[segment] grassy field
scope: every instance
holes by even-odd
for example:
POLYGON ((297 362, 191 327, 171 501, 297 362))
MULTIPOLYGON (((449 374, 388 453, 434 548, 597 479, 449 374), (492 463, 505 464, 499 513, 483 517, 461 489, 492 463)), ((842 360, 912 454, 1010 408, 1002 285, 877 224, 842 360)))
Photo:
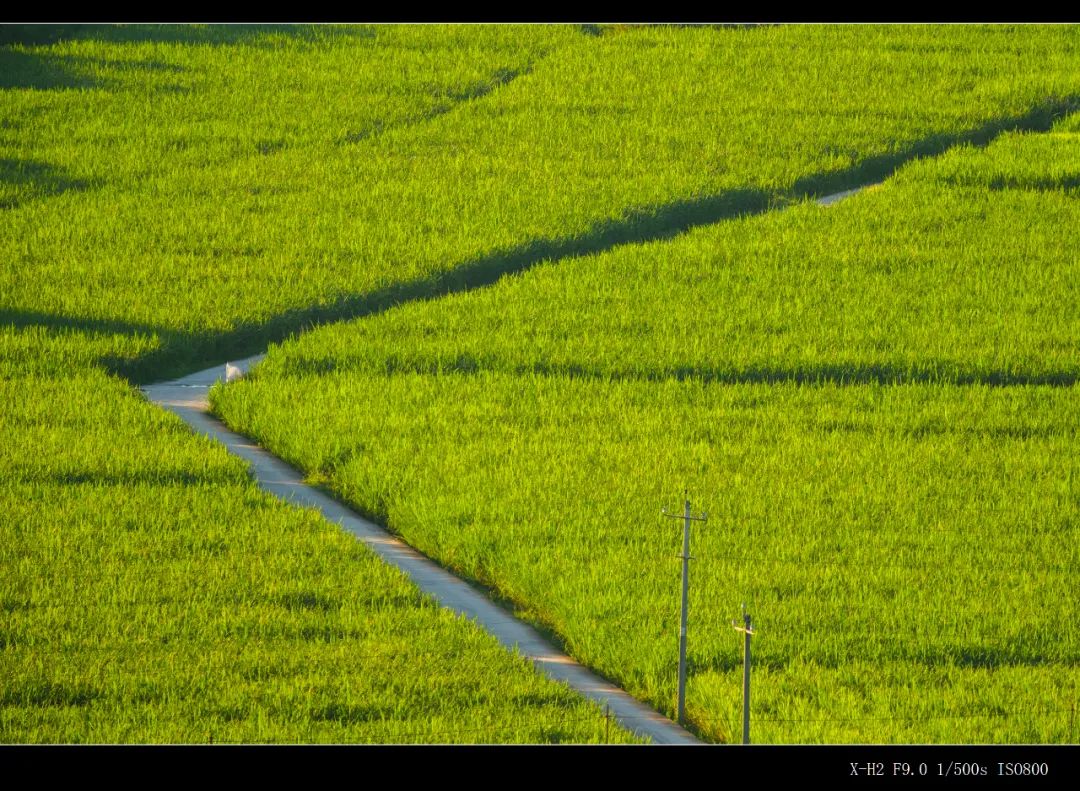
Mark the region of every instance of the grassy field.
POLYGON ((45 44, 0 47, 13 75, 0 95, 4 222, 0 228, 2 318, 17 325, 46 324, 146 335, 155 350, 134 360, 103 360, 109 367, 143 381, 251 352, 315 321, 361 314, 411 297, 473 286, 553 257, 603 250, 614 243, 668 236, 679 230, 882 175, 907 158, 1016 125, 1041 127, 1080 96, 1080 39, 1070 27, 786 27, 745 30, 649 28, 593 37, 573 27, 325 29, 289 36, 238 31, 213 35, 111 31, 45 44))
MULTIPOLYGON (((289 742, 462 743, 631 741, 631 735, 566 687, 549 682, 479 629, 443 610, 351 538, 312 513, 285 506, 254 487, 242 463, 148 403, 125 382, 101 371, 101 363, 137 360, 160 347, 155 333, 65 307, 55 293, 42 296, 38 312, 15 309, 5 285, 0 332, 0 505, 0 742, 289 742)), ((111 233, 108 227, 83 228, 64 210, 69 201, 99 189, 97 212, 157 179, 179 179, 195 168, 254 154, 248 139, 273 117, 297 147, 329 131, 324 118, 287 115, 289 96, 273 94, 288 73, 298 79, 311 112, 330 107, 324 90, 359 91, 325 62, 336 53, 339 73, 356 57, 347 37, 270 37, 251 31, 238 41, 200 40, 195 31, 128 30, 61 43, 40 52, 19 47, 0 48, 4 82, 0 102, 26 111, 4 115, 5 155, 0 183, 7 242, 35 256, 40 233, 111 233), (269 98, 261 119, 238 103, 225 118, 213 113, 238 85, 205 86, 227 63, 254 82, 243 89, 269 98), (162 74, 191 84, 167 95, 198 106, 203 131, 172 149, 168 135, 185 137, 174 121, 179 110, 153 92, 162 74), (91 83, 36 84, 75 69, 89 70, 91 83), (7 221, 29 207, 42 212, 16 229, 7 221), (33 135, 18 124, 36 118, 33 135), (313 74, 295 77, 305 62, 313 74)), ((446 107, 447 97, 531 55, 503 31, 494 44, 479 33, 469 42, 400 29, 393 58, 405 75, 399 84, 369 85, 370 100, 351 108, 356 123, 404 124, 446 107)), ((130 265, 98 300, 154 300, 156 281, 130 265)), ((45 282, 25 259, 8 258, 2 276, 24 293, 45 282)), ((96 290, 73 247, 55 265, 67 269, 72 289, 96 290)))
POLYGON ((101 372, 70 366, 61 376, 8 366, 0 380, 0 396, 7 405, 0 416, 0 509, 5 515, 0 531, 0 742, 94 743, 313 742, 465 743, 630 741, 629 734, 614 724, 606 734, 603 712, 565 687, 540 677, 524 659, 511 655, 479 628, 442 609, 351 537, 310 511, 289 507, 257 489, 240 461, 215 444, 191 434, 180 420, 148 404, 126 384, 101 372))
MULTIPOLYGON (((856 372, 871 400, 897 398, 880 381, 1073 382, 1075 288, 1063 272, 1056 318, 1044 332, 1027 313, 1043 303, 970 276, 1024 331, 943 330, 938 359, 921 355, 925 333, 874 334, 874 313, 858 298, 893 281, 864 277, 845 292, 860 307, 846 336, 830 335, 836 280, 762 351, 722 345, 733 327, 720 321, 678 337, 712 343, 682 355, 625 303, 642 295, 681 301, 680 286, 706 284, 705 303, 725 293, 715 252, 768 246, 754 223, 788 222, 788 243, 856 210, 793 206, 781 219, 734 219, 889 173, 908 159, 1015 128, 1045 129, 1080 98, 1080 38, 1072 27, 644 29, 594 31, 573 27, 54 27, 0 29, 0 387, 5 391, 0 456, 0 583, 5 616, 0 625, 0 741, 542 741, 602 739, 600 714, 434 607, 331 526, 259 495, 237 463, 146 404, 116 373, 145 382, 236 357, 326 320, 382 314, 275 354, 258 380, 219 396, 228 416, 445 561, 519 601, 581 656, 666 710, 671 708, 669 546, 634 543, 651 565, 610 571, 612 514, 639 514, 621 486, 653 476, 636 496, 648 514, 688 485, 727 478, 701 416, 771 399, 780 450, 803 432, 789 410, 818 414, 831 396, 760 385, 805 369, 828 381, 834 364, 856 372), (497 530, 477 533, 469 483, 498 486, 497 530), (395 303, 481 286, 531 268, 489 292, 386 312, 395 303), (569 509, 615 508, 580 531, 592 553, 560 526, 569 509), (660 448, 660 414, 691 421, 663 458, 632 455, 660 448), (561 279, 584 268, 619 279, 624 301, 603 303, 610 281, 561 279), (631 574, 641 609, 623 609, 613 581, 631 574), (509 536, 535 564, 531 577, 503 557, 509 536), (283 405, 301 391, 310 399, 286 427, 283 405), (398 348, 365 334, 369 325, 402 334, 398 348), (320 415, 340 432, 314 439, 312 420, 320 415), (343 410, 341 397, 370 399, 370 411, 343 410), (569 298, 581 311, 528 309, 569 298), (691 403, 674 375, 706 389, 691 403), (693 446, 692 480, 675 459, 693 446), (499 442, 511 464, 496 476, 499 442)), ((952 678, 949 701, 925 704, 935 717, 969 700, 974 739, 1059 733, 1038 714, 1024 732, 1012 712, 1020 670, 1058 706, 1076 642, 1066 628, 1046 637, 1049 664, 957 666, 953 677, 899 655, 764 650, 762 712, 778 721, 762 740, 948 738, 952 720, 924 719, 883 729, 849 723, 788 726, 781 719, 834 710, 850 719, 855 693, 952 678), (848 691, 826 702, 798 698, 819 689, 848 691), (877 687, 853 669, 871 654, 877 687)), ((993 425, 972 423, 971 435, 1050 443, 1042 456, 1005 456, 1034 477, 1039 458, 1061 490, 1001 490, 1020 498, 1012 513, 1046 514, 1051 494, 1075 505, 1067 422, 1037 423, 1030 438, 1008 416, 1044 398, 1068 416, 1070 389, 985 391, 993 425)), ((696 626, 691 712, 704 735, 727 740, 736 649, 727 630, 708 637, 696 626)), ((969 184, 970 196, 1014 197, 1022 224, 994 226, 1008 249, 1021 229, 1065 240, 1071 203, 1062 196, 1057 225, 1033 220, 1074 178, 1068 168, 1028 173, 1032 191, 969 184)), ((1055 267, 1040 272, 1034 236, 1008 275, 1025 288, 1048 289, 1055 267)), ((936 416, 949 459, 965 457, 949 410, 936 416)), ((901 411, 924 438, 916 389, 872 420, 901 411)), ((746 591, 728 582, 717 590, 721 625, 746 591)), ((791 508, 829 516, 790 476, 791 508)), ((959 288, 949 291, 938 328, 967 308, 959 288)), ((969 608, 943 640, 963 654, 969 608)), ((865 478, 857 525, 882 497, 865 478)), ((962 152, 941 201, 970 178, 962 152)), ((774 288, 796 259, 773 247, 774 288)), ((860 424, 839 388, 835 424, 860 424)), ((797 555, 807 536, 791 531, 773 550, 797 555)), ((1033 583, 1036 600, 1065 583, 1052 574, 1033 583)), ((746 325, 747 343, 779 328, 746 325)), ((764 609, 761 623, 800 616, 764 609)), ((801 253, 818 256, 825 230, 801 253)), ((1023 640, 1018 657, 1043 656, 1023 640)), ((862 249, 882 248, 866 229, 862 249)), ((999 465, 989 445, 977 459, 999 465)), ((791 301, 769 320, 784 323, 791 301)))
POLYGON ((691 377, 718 382, 801 381, 1073 384, 1080 373, 1080 265, 1075 256, 1080 186, 1080 133, 1057 131, 1043 134, 1007 134, 985 149, 961 146, 940 157, 911 164, 882 186, 828 209, 807 201, 784 210, 710 225, 671 240, 618 247, 607 253, 546 263, 489 288, 303 334, 267 363, 265 372, 285 376, 352 371, 428 373, 487 370, 643 378, 691 377))
POLYGON ((746 601, 758 625, 755 727, 757 742, 1075 742, 1070 729, 1080 654, 1074 579, 1079 570, 1080 469, 1078 465, 1080 306, 1075 258, 1080 135, 1060 131, 1002 137, 985 150, 963 149, 906 167, 881 187, 827 209, 812 204, 696 230, 675 240, 625 247, 540 267, 485 290, 417 304, 305 335, 273 350, 251 379, 212 393, 225 419, 404 535, 409 542, 514 601, 563 638, 571 652, 669 713, 673 710, 678 620, 678 526, 658 515, 661 504, 677 508, 684 488, 711 519, 694 537, 688 710, 701 733, 724 742, 738 736, 741 643, 729 624, 746 601))

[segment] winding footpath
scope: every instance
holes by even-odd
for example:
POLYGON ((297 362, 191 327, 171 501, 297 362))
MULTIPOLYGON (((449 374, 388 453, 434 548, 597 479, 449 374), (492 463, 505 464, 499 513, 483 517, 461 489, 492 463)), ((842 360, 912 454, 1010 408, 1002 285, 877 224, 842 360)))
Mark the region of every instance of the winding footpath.
MULTIPOLYGON (((248 439, 231 431, 208 412, 207 390, 225 374, 224 366, 218 366, 182 378, 141 388, 150 401, 178 415, 196 431, 218 441, 249 463, 259 487, 292 503, 317 509, 325 518, 357 537, 386 562, 406 573, 422 591, 432 596, 443 606, 474 621, 496 637, 505 648, 516 649, 548 677, 564 683, 590 699, 610 707, 611 714, 628 729, 659 744, 701 744, 691 734, 609 682, 603 680, 554 647, 531 627, 518 620, 473 588, 374 523, 368 521, 324 493, 304 483, 302 474, 248 439)), ((232 364, 244 372, 264 356, 259 355, 232 364)))
MULTIPOLYGON (((611 683, 604 680, 555 647, 530 626, 517 619, 472 586, 458 578, 382 528, 359 515, 325 493, 305 483, 301 473, 266 450, 231 430, 209 413, 208 389, 225 376, 225 366, 217 366, 181 378, 140 388, 150 401, 178 416, 197 432, 223 443, 228 450, 249 463, 255 481, 264 490, 296 505, 315 508, 327 519, 358 538, 386 562, 404 572, 423 592, 432 596, 443 606, 468 618, 495 636, 506 649, 518 651, 547 677, 566 684, 589 699, 609 708, 611 715, 627 729, 660 745, 690 745, 702 743, 689 732, 611 683)), ((862 187, 819 198, 817 202, 825 207, 859 191, 862 187)), ((243 375, 266 355, 261 354, 231 364, 243 375)))

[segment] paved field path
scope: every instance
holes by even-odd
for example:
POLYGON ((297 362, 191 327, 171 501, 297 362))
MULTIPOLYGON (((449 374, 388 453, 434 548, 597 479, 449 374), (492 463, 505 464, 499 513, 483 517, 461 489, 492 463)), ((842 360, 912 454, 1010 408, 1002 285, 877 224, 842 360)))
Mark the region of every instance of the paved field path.
MULTIPOLYGON (((509 649, 516 649, 548 677, 565 683, 591 700, 610 707, 611 714, 626 728, 659 744, 702 744, 693 735, 611 683, 605 681, 557 649, 530 626, 517 619, 467 583, 459 579, 382 528, 359 515, 326 494, 304 483, 302 474, 272 454, 230 430, 208 412, 207 390, 225 375, 225 366, 217 366, 178 379, 141 387, 149 400, 178 415, 199 433, 222 442, 229 451, 248 461, 259 487, 290 502, 318 509, 324 517, 356 536, 385 561, 406 573, 421 590, 435 598, 440 604, 478 623, 509 649)), ((820 198, 817 202, 826 207, 865 188, 861 187, 820 198)), ((266 355, 262 354, 232 363, 242 374, 266 355)))
MULTIPOLYGON (((603 680, 554 647, 531 627, 522 623, 470 585, 462 581, 374 523, 368 521, 324 493, 303 483, 302 474, 248 439, 233 432, 208 413, 207 390, 216 380, 224 378, 224 365, 175 380, 141 388, 151 401, 178 415, 198 432, 224 443, 228 450, 248 461, 259 487, 290 502, 319 509, 323 516, 357 537, 388 563, 404 571, 421 590, 435 598, 442 605, 469 618, 495 636, 507 649, 515 648, 548 677, 563 682, 590 699, 609 706, 612 716, 628 729, 659 744, 701 744, 691 734, 609 682, 603 680)), ((244 372, 264 355, 233 363, 244 372)))

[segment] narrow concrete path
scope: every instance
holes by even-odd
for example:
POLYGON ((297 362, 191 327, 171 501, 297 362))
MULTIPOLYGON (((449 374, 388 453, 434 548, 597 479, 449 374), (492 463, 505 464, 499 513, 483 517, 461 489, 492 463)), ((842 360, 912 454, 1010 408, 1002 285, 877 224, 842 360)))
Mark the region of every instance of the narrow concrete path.
POLYGON ((873 185, 867 184, 851 189, 825 196, 817 199, 816 202, 823 206, 830 206, 845 198, 855 194, 873 185))
MULTIPOLYGON (((566 684, 593 701, 609 706, 613 716, 627 729, 658 744, 702 744, 690 733, 559 651, 530 626, 518 620, 476 590, 383 529, 322 492, 304 483, 301 473, 241 435, 232 432, 208 412, 207 392, 214 383, 225 378, 225 366, 217 366, 171 381, 141 387, 149 400, 178 415, 199 433, 219 441, 250 464, 255 479, 261 488, 290 502, 318 509, 324 517, 356 536, 385 561, 406 573, 421 590, 435 598, 440 604, 472 620, 495 636, 507 649, 518 650, 548 677, 566 684)), ((816 199, 820 205, 829 206, 864 189, 867 185, 816 199)), ((244 374, 266 355, 261 354, 232 363, 244 374)))
MULTIPOLYGON (((626 728, 659 744, 701 744, 695 737, 654 710, 599 677, 554 647, 531 627, 513 617, 488 598, 377 525, 370 522, 322 492, 304 483, 302 474, 246 438, 229 430, 208 412, 207 391, 214 382, 224 378, 224 365, 174 380, 141 388, 149 400, 176 414, 198 432, 219 441, 250 464, 259 487, 290 502, 318 509, 324 517, 356 536, 385 561, 405 572, 420 589, 434 597, 440 604, 471 619, 496 637, 507 649, 516 649, 548 677, 565 683, 588 698, 610 708, 611 714, 626 728)), ((264 355, 260 355, 233 364, 245 372, 264 355)))

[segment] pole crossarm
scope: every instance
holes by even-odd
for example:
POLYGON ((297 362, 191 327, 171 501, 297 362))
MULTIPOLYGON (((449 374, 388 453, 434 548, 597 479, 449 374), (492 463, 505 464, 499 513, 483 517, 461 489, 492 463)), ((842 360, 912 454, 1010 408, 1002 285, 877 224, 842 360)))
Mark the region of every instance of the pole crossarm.
POLYGON ((707 521, 708 515, 707 513, 703 513, 699 516, 695 516, 687 514, 680 514, 669 512, 666 508, 662 508, 662 515, 670 518, 687 520, 686 519, 697 521, 707 521))
POLYGON ((699 516, 692 515, 688 492, 687 491, 682 514, 670 513, 663 506, 660 513, 667 517, 683 520, 683 543, 682 554, 676 556, 682 559, 682 594, 680 628, 678 678, 677 715, 679 724, 685 724, 685 700, 687 665, 686 661, 688 622, 688 614, 689 560, 694 559, 690 554, 690 521, 707 521, 708 513, 703 513, 699 516))

